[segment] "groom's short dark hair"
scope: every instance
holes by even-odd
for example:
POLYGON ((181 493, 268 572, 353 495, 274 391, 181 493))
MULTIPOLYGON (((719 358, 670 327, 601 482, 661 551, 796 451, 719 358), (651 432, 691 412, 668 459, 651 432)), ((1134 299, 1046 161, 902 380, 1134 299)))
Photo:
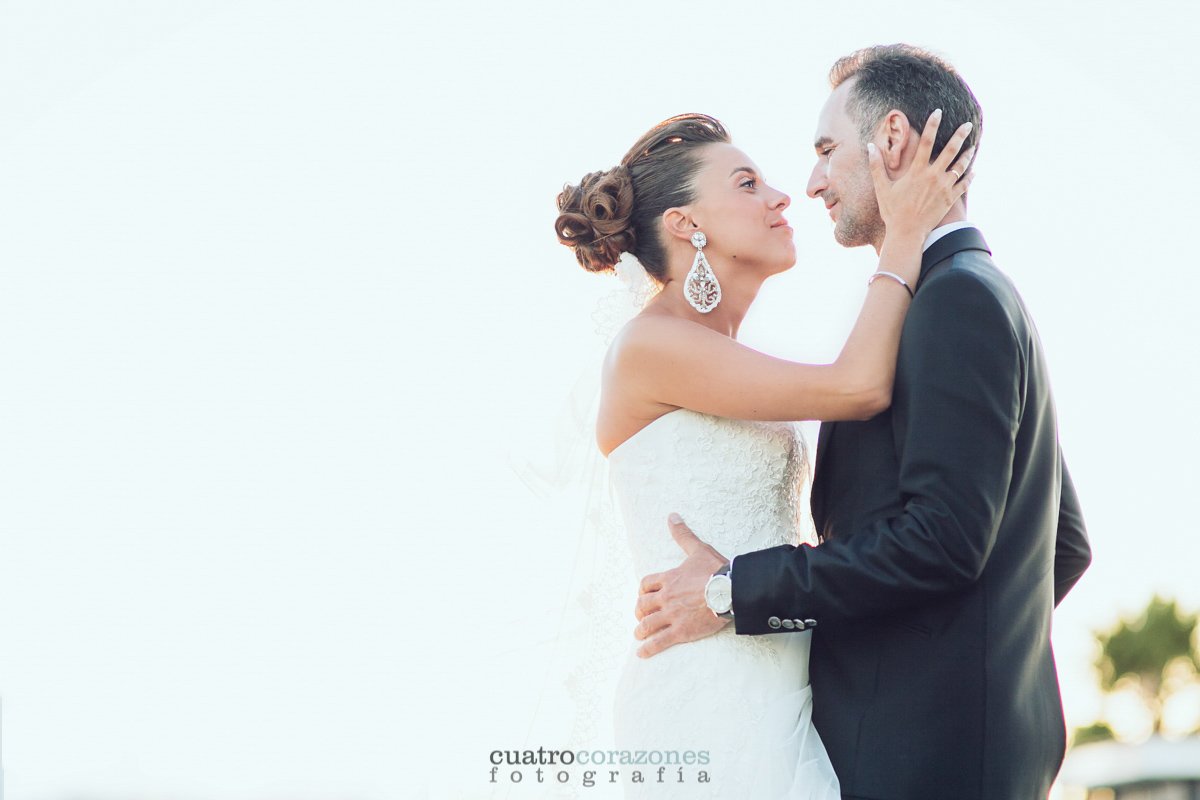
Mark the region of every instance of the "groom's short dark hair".
POLYGON ((902 111, 919 134, 932 111, 941 107, 943 114, 932 155, 935 159, 958 127, 970 121, 975 125, 962 150, 977 144, 982 132, 982 109, 967 84, 949 63, 929 51, 905 44, 875 46, 859 50, 838 60, 831 69, 829 79, 833 89, 852 78, 856 79, 847 102, 847 110, 858 124, 861 138, 866 142, 891 109, 902 111))

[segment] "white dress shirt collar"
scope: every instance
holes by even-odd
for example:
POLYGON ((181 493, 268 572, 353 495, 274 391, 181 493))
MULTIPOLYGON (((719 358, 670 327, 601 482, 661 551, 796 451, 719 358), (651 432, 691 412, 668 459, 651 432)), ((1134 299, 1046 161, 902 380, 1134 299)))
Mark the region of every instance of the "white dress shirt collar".
POLYGON ((962 220, 943 225, 933 230, 925 240, 923 248, 923 252, 928 250, 934 243, 946 235, 955 231, 970 227, 975 227, 970 221, 962 220))

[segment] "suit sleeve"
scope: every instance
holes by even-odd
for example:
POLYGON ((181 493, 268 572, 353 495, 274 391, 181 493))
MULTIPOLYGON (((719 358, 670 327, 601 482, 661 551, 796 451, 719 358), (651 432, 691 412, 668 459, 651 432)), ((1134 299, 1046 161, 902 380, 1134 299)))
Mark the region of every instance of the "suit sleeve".
POLYGON ((1060 453, 1062 481, 1059 520, 1056 541, 1054 567, 1055 593, 1055 605, 1057 606, 1079 579, 1091 563, 1091 550, 1078 498, 1070 475, 1060 453))
POLYGON ((1024 390, 1024 356, 1006 311, 989 288, 975 275, 953 269, 927 284, 913 302, 904 330, 892 414, 900 465, 899 487, 905 510, 897 516, 872 522, 867 528, 814 547, 783 546, 738 556, 734 564, 733 603, 737 633, 773 633, 767 618, 775 616, 837 621, 886 614, 971 585, 980 577, 995 542, 1010 486, 1016 433, 1024 390))

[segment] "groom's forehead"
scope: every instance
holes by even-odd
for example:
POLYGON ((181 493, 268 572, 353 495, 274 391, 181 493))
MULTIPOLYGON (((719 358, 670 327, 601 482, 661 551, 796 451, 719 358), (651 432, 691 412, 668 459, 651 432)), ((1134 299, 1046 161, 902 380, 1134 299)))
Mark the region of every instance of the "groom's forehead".
POLYGON ((814 145, 818 146, 840 138, 845 135, 846 130, 850 125, 850 120, 846 108, 847 99, 852 89, 853 78, 839 85, 828 97, 819 114, 816 133, 814 137, 814 145))

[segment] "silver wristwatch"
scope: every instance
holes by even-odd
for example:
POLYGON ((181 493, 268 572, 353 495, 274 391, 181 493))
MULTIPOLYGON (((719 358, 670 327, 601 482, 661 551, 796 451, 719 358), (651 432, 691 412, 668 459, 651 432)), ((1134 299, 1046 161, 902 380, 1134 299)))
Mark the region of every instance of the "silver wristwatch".
POLYGON ((729 574, 731 569, 731 561, 715 572, 710 578, 705 586, 704 595, 706 603, 712 612, 718 617, 724 619, 732 619, 734 615, 732 609, 732 582, 729 574))

